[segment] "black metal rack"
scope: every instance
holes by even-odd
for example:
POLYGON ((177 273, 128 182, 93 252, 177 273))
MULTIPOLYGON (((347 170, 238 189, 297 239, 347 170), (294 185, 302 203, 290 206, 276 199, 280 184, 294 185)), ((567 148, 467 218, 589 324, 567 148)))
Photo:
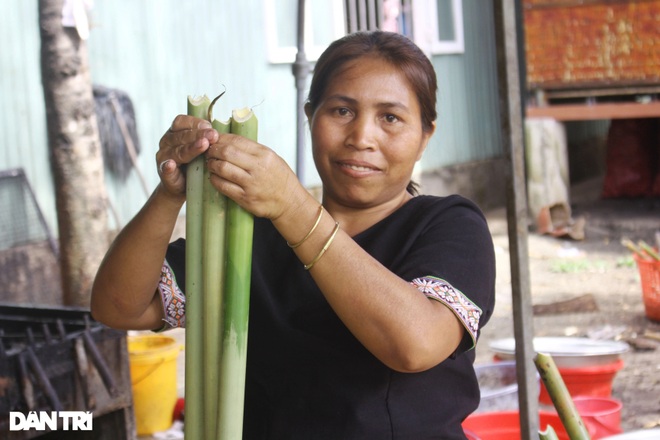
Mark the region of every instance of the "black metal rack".
POLYGON ((132 393, 125 332, 110 329, 93 320, 88 310, 59 307, 31 307, 0 304, 0 422, 0 432, 8 433, 7 440, 14 440, 35 438, 80 439, 88 440, 107 439, 118 440, 134 438, 135 432, 132 403, 132 393), (41 432, 33 430, 19 431, 9 431, 9 413, 15 411, 27 414, 32 411, 90 411, 93 417, 93 431, 65 431, 41 432))

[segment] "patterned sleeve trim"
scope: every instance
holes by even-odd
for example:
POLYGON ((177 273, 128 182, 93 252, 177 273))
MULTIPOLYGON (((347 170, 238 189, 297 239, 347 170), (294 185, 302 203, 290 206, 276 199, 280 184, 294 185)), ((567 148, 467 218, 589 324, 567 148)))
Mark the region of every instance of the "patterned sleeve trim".
POLYGON ((483 311, 460 291, 454 288, 451 284, 444 280, 436 277, 428 276, 414 279, 411 283, 414 286, 428 298, 438 301, 450 308, 460 320, 472 339, 472 349, 476 344, 478 331, 479 329, 479 321, 483 311))
POLYGON ((164 313, 164 325, 162 329, 181 327, 185 327, 185 296, 178 285, 173 271, 166 260, 161 268, 161 277, 158 286, 162 301, 164 313))

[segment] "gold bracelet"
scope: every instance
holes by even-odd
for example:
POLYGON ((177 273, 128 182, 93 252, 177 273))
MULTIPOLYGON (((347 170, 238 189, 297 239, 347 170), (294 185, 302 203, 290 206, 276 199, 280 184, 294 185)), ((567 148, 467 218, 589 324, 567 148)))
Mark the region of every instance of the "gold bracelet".
POLYGON ((313 226, 303 239, 298 242, 294 244, 290 244, 287 240, 287 244, 290 248, 294 249, 298 247, 302 244, 310 237, 317 227, 320 222, 322 215, 324 210, 323 205, 320 205, 319 210, 319 212, 315 222, 313 226))
POLYGON ((313 260, 308 264, 304 265, 304 269, 307 270, 311 269, 320 259, 328 249, 335 237, 339 229, 339 224, 337 221, 331 235, 321 250, 313 260))

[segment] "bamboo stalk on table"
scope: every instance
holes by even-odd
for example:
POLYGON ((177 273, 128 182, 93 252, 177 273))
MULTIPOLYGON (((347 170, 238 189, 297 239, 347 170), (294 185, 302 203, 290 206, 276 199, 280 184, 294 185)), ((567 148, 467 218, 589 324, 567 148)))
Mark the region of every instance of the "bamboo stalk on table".
POLYGON ((554 361, 550 355, 539 353, 535 357, 534 362, 563 425, 568 435, 571 440, 589 440, 590 436, 582 419, 577 410, 569 392, 554 361))
MULTIPOLYGON (((224 333, 222 341, 222 354, 220 366, 220 398, 218 408, 218 440, 242 439, 247 351, 247 344, 252 254, 253 232, 253 216, 233 201, 228 199, 227 210, 227 233, 226 244, 227 252, 226 259, 224 314, 224 333)), ((258 122, 251 109, 240 109, 232 111, 231 126, 231 133, 257 140, 258 122)))
MULTIPOLYGON (((203 288, 202 255, 203 201, 204 167, 204 157, 199 156, 188 164, 186 172, 186 253, 186 328, 185 341, 186 345, 185 366, 185 412, 186 422, 184 426, 185 438, 196 439, 204 439, 204 396, 204 377, 198 370, 203 364, 203 288)), ((188 106, 187 111, 189 115, 203 118, 207 118, 207 112, 210 101, 207 96, 196 98, 188 97, 188 106)))

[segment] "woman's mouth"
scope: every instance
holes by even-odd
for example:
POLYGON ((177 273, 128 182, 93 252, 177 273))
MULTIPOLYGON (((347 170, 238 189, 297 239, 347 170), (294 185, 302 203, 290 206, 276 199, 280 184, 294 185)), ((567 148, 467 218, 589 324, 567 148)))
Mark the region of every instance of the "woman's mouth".
POLYGON ((353 171, 359 173, 367 173, 374 172, 378 171, 378 169, 372 166, 362 164, 346 163, 340 162, 339 165, 341 168, 353 171))

